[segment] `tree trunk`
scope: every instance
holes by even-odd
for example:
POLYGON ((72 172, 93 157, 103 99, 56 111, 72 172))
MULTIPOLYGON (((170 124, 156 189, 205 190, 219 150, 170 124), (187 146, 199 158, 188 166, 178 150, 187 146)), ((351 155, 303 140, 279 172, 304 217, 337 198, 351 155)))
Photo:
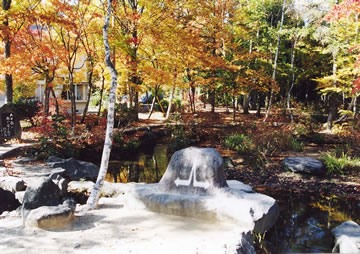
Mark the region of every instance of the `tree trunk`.
POLYGON ((353 107, 352 111, 353 110, 355 117, 357 116, 357 97, 355 94, 354 100, 353 107))
POLYGON ((154 107, 156 100, 156 96, 154 96, 152 101, 150 110, 148 116, 147 120, 148 118, 149 120, 153 112, 154 107))
POLYGON ((211 112, 214 113, 215 113, 215 93, 216 93, 215 89, 211 89, 209 93, 209 102, 211 106, 211 112))
POLYGON ((84 123, 85 121, 85 119, 87 115, 90 102, 92 92, 93 88, 92 85, 89 84, 89 88, 88 90, 86 102, 85 106, 81 120, 81 123, 84 123))
POLYGON ((173 100, 176 87, 176 81, 175 83, 176 76, 175 74, 175 76, 172 88, 170 95, 168 108, 166 113, 166 117, 164 118, 168 119, 170 115, 172 108, 172 102, 173 100))
POLYGON ((233 115, 233 122, 237 121, 236 120, 236 101, 235 96, 233 96, 232 101, 233 115))
POLYGON ((88 85, 89 89, 88 90, 86 102, 85 106, 81 120, 81 123, 84 123, 85 121, 86 116, 88 112, 89 105, 92 92, 93 88, 92 82, 93 72, 93 63, 90 63, 90 70, 88 74, 88 85))
POLYGON ((189 90, 189 95, 190 109, 192 113, 195 113, 196 112, 195 101, 195 92, 196 92, 195 88, 191 83, 189 90))
POLYGON ((262 97, 260 93, 257 93, 257 108, 256 115, 257 117, 261 117, 261 101, 262 97))
POLYGON ((50 88, 48 83, 46 81, 45 85, 45 89, 44 94, 45 94, 44 103, 44 111, 46 116, 50 115, 49 114, 50 108, 49 101, 50 103, 50 88))
POLYGON ((336 117, 338 104, 337 99, 337 95, 333 93, 334 94, 329 95, 328 99, 329 101, 329 111, 327 121, 327 129, 330 130, 332 129, 333 125, 333 123, 336 117))
POLYGON ((73 82, 73 76, 71 72, 70 75, 69 79, 70 83, 70 91, 71 109, 71 125, 73 129, 74 130, 76 123, 76 105, 75 90, 75 86, 73 82))
POLYGON ((47 117, 49 115, 50 107, 50 97, 51 87, 51 83, 53 80, 54 79, 50 77, 48 72, 46 72, 45 75, 45 88, 44 95, 45 93, 44 104, 44 112, 47 117))
POLYGON ((102 71, 102 80, 100 94, 99 107, 97 115, 99 117, 101 113, 102 103, 103 98, 103 94, 105 83, 104 68, 102 71))
MULTIPOLYGON (((276 75, 278 58, 280 46, 281 34, 282 29, 284 21, 284 17, 286 0, 283 0, 281 16, 281 19, 278 34, 277 41, 277 45, 274 59, 273 70, 272 78, 275 82, 276 78, 276 75)), ((274 94, 272 87, 270 90, 270 94, 268 102, 267 109, 265 117, 263 121, 265 122, 267 119, 269 115, 271 110, 272 102, 274 94)))
MULTIPOLYGON (((330 130, 331 130, 333 126, 333 122, 336 116, 337 112, 337 106, 338 108, 337 101, 337 96, 335 93, 331 93, 328 98, 329 104, 329 111, 327 121, 327 129, 330 130)), ((337 81, 337 61, 336 63, 337 57, 337 49, 335 49, 332 54, 333 58, 333 78, 334 76, 333 82, 333 86, 336 87, 337 81)))
POLYGON ((148 117, 149 120, 153 112, 154 108, 154 106, 157 99, 160 107, 161 106, 159 101, 158 99, 158 95, 160 87, 160 85, 155 85, 154 93, 154 97, 151 105, 150 111, 148 117))
POLYGON ((291 103, 291 93, 293 88, 295 84, 295 64, 294 66, 295 58, 295 51, 297 40, 296 42, 296 38, 293 43, 293 45, 291 53, 291 72, 292 74, 291 85, 287 93, 286 106, 286 111, 289 113, 291 121, 292 122, 294 121, 294 117, 292 113, 291 106, 290 101, 291 103))
POLYGON ((54 90, 53 87, 50 87, 50 91, 55 101, 55 106, 56 114, 59 115, 59 106, 57 98, 54 90))
POLYGON ((249 114, 249 94, 245 94, 244 96, 243 107, 243 113, 245 114, 249 114))
POLYGON ((104 145, 101 162, 99 173, 95 184, 87 201, 88 209, 94 209, 98 202, 100 195, 101 188, 102 188, 107 171, 111 150, 113 138, 114 119, 115 105, 117 82, 117 72, 111 60, 111 50, 109 44, 108 35, 108 31, 112 9, 112 0, 107 0, 107 12, 105 18, 105 23, 103 29, 103 36, 105 51, 105 59, 107 67, 110 69, 111 77, 111 85, 109 97, 109 103, 107 119, 107 124, 104 145))
MULTIPOLYGON (((13 78, 11 73, 5 73, 5 87, 6 91, 5 96, 6 94, 6 103, 12 103, 13 101, 13 78)), ((9 37, 9 35, 5 35, 4 40, 4 55, 5 59, 10 58, 11 54, 11 41, 9 37)), ((11 4, 11 0, 3 0, 2 3, 2 7, 4 11, 8 11, 10 8, 11 4)), ((8 30, 9 28, 9 23, 8 18, 6 15, 4 18, 3 24, 5 28, 4 30, 8 30)))

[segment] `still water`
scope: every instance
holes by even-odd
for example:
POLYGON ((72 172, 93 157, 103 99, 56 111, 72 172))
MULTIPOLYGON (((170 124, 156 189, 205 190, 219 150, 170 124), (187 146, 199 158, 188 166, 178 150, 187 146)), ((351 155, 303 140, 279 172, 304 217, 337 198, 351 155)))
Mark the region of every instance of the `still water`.
POLYGON ((348 220, 352 220, 358 223, 360 222, 360 205, 359 201, 347 201, 338 199, 335 197, 329 197, 315 196, 311 194, 302 194, 300 195, 283 191, 283 193, 279 193, 272 195, 279 203, 280 211, 279 217, 274 227, 267 233, 263 247, 271 253, 331 253, 334 243, 334 239, 331 230, 343 222, 348 220))
POLYGON ((127 155, 126 158, 121 158, 121 160, 110 160, 109 165, 108 172, 106 177, 106 181, 113 182, 125 183, 130 182, 137 182, 156 183, 160 180, 166 169, 168 162, 168 149, 167 145, 163 144, 158 144, 154 146, 150 146, 135 154, 131 155, 127 155))
MULTIPOLYGON (((262 192, 265 194, 272 196, 278 201, 280 209, 280 215, 274 227, 267 233, 264 241, 257 246, 257 253, 328 253, 332 251, 334 240, 330 230, 347 220, 353 220, 360 224, 360 201, 347 202, 343 200, 339 200, 334 197, 331 198, 327 197, 314 196, 311 194, 294 194, 285 190, 281 192, 271 193, 262 192)), ((139 182, 154 183, 158 182, 165 171, 169 160, 168 147, 164 144, 158 144, 153 147, 149 147, 145 150, 121 160, 114 160, 109 163, 109 169, 106 179, 107 181, 124 183, 129 182, 139 182)))

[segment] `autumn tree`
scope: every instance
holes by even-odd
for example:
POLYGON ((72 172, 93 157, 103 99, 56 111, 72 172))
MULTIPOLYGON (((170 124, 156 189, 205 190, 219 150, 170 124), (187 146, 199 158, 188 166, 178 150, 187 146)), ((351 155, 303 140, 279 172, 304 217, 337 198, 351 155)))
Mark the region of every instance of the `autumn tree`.
MULTIPOLYGON (((85 68, 86 74, 86 78, 89 89, 88 90, 86 102, 81 121, 83 123, 87 114, 90 100, 90 98, 94 91, 94 84, 96 73, 101 76, 104 76, 100 73, 104 72, 100 66, 100 71, 96 72, 98 65, 101 65, 103 52, 101 43, 100 20, 100 13, 97 13, 99 9, 94 6, 86 6, 89 8, 88 13, 83 14, 88 16, 85 22, 84 26, 81 26, 82 31, 82 35, 80 38, 81 43, 83 47, 83 51, 86 56, 85 68)), ((102 86, 101 93, 103 90, 103 84, 102 86)))
POLYGON ((335 6, 326 17, 326 20, 330 22, 330 24, 336 28, 336 32, 337 39, 342 46, 341 49, 344 50, 344 55, 338 59, 338 78, 343 88, 342 92, 344 97, 351 98, 351 102, 348 107, 344 104, 344 110, 352 110, 356 115, 356 104, 360 89, 359 66, 360 60, 360 56, 359 52, 360 48, 359 35, 358 37, 360 21, 359 23, 360 7, 360 2, 357 1, 346 0, 335 6))
POLYGON ((4 46, 0 48, 4 56, 0 58, 2 60, 0 66, 1 72, 4 73, 5 81, 6 99, 8 103, 13 103, 13 75, 16 70, 16 66, 12 60, 12 52, 16 46, 12 45, 18 33, 29 18, 29 11, 37 8, 40 2, 39 0, 32 0, 24 2, 13 1, 9 0, 2 0, 2 8, 0 12, 0 15, 2 22, 0 25, 0 36, 4 46))
MULTIPOLYGON (((147 33, 141 29, 141 24, 146 23, 148 17, 152 14, 148 12, 144 12, 146 2, 142 2, 137 0, 130 0, 128 1, 118 1, 114 2, 114 18, 116 26, 112 32, 112 34, 116 39, 118 47, 117 48, 121 50, 126 57, 124 63, 126 70, 130 107, 134 107, 136 113, 138 112, 139 106, 139 86, 143 83, 139 73, 138 66, 140 62, 139 49, 142 41, 142 37, 147 33)), ((114 45, 112 50, 116 51, 116 46, 114 45)))
MULTIPOLYGON (((15 41, 17 53, 17 58, 14 64, 16 65, 25 67, 32 71, 31 74, 35 79, 44 80, 44 91, 45 99, 44 110, 46 115, 49 115, 50 103, 50 95, 52 95, 55 101, 56 108, 56 112, 59 113, 59 107, 54 88, 53 82, 55 78, 56 71, 59 67, 59 63, 57 57, 53 39, 48 29, 50 22, 49 18, 44 15, 42 7, 39 7, 31 12, 31 18, 23 29, 19 33, 15 41)), ((26 73, 25 69, 22 73, 26 73)))
MULTIPOLYGON (((5 60, 9 58, 11 54, 11 43, 9 27, 9 18, 8 13, 10 9, 11 5, 11 0, 3 0, 2 3, 2 8, 5 14, 3 18, 2 29, 2 37, 4 44, 4 56, 5 60)), ((7 102, 12 102, 13 98, 13 90, 12 73, 5 72, 5 76, 6 96, 7 102)))
MULTIPOLYGON (((353 48, 358 45, 358 17, 359 13, 355 11, 351 11, 345 16, 338 17, 340 5, 335 5, 334 9, 324 19, 330 22, 319 27, 316 36, 324 46, 321 53, 331 55, 332 71, 327 75, 317 79, 319 83, 319 91, 328 98, 328 112, 327 127, 330 131, 341 107, 343 113, 350 111, 344 111, 349 109, 345 102, 349 97, 352 102, 350 105, 356 101, 356 93, 353 93, 354 81, 357 77, 357 69, 353 67, 356 61, 356 55, 352 53, 353 48)), ((355 5, 353 10, 356 10, 355 5)))

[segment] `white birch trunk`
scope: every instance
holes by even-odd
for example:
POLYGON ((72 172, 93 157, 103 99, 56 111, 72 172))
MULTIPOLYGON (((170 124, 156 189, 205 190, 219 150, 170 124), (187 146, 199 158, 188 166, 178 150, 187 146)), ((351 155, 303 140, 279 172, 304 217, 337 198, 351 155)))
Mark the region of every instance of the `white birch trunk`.
POLYGON ((291 72, 292 74, 291 85, 289 89, 287 94, 286 105, 286 111, 289 113, 291 121, 292 122, 294 121, 294 117, 291 108, 291 94, 293 87, 294 89, 295 81, 295 63, 294 65, 295 59, 295 53, 297 41, 297 40, 295 37, 291 53, 291 72))
MULTIPOLYGON (((175 80, 174 80, 172 88, 170 95, 168 108, 166 113, 166 117, 164 118, 168 119, 170 115, 172 108, 172 104, 175 92, 176 87, 176 83, 175 80)), ((175 77, 176 79, 176 74, 175 77)))
POLYGON ((108 39, 108 31, 112 9, 112 0, 108 0, 107 13, 105 17, 105 23, 103 29, 103 38, 105 50, 105 58, 106 66, 110 69, 111 75, 111 85, 109 97, 109 105, 107 119, 107 124, 104 145, 99 173, 95 184, 87 201, 88 209, 94 209, 98 202, 100 195, 101 188, 102 188, 107 171, 111 150, 113 137, 114 119, 115 97, 116 93, 117 81, 117 73, 114 65, 111 59, 111 52, 108 39))
MULTIPOLYGON (((280 25, 278 33, 277 41, 277 45, 274 59, 273 70, 272 78, 275 82, 276 77, 277 65, 279 52, 280 44, 280 38, 283 25, 284 21, 284 17, 286 0, 284 0, 282 5, 282 9, 280 25)), ((266 113, 266 115, 263 121, 265 122, 269 116, 272 104, 273 96, 273 90, 271 87, 269 102, 268 100, 268 105, 266 113)))

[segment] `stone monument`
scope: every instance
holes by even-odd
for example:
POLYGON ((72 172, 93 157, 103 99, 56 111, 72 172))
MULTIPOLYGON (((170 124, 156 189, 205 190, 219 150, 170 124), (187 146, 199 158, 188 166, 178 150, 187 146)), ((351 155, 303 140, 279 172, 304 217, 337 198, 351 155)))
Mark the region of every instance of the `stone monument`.
POLYGON ((4 105, 4 106, 0 108, 0 141, 3 140, 1 141, 7 140, 13 138, 21 138, 21 129, 20 122, 14 110, 7 104, 4 105))

